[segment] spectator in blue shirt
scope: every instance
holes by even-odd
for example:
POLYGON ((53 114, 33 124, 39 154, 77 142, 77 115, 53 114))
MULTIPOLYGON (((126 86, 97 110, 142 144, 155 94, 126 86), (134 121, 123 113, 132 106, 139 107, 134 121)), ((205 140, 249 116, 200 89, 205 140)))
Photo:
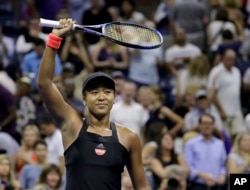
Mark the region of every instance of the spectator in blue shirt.
POLYGON ((184 157, 190 169, 190 174, 189 179, 191 183, 191 190, 207 190, 208 188, 212 190, 224 190, 226 182, 226 151, 223 142, 212 135, 213 134, 215 118, 211 115, 206 113, 200 116, 199 121, 199 126, 200 134, 196 137, 193 138, 186 142, 184 150, 184 157))
MULTIPOLYGON (((45 44, 44 40, 40 39, 41 38, 37 38, 33 40, 33 51, 32 51, 26 55, 25 55, 21 66, 22 74, 30 77, 31 79, 32 77, 32 85, 34 89, 37 89, 36 80, 38 73, 39 66, 41 61, 43 52, 45 48, 45 44)), ((55 70, 55 76, 56 76, 60 75, 62 71, 62 67, 60 59, 58 55, 56 55, 55 70)))
POLYGON ((48 151, 46 142, 42 140, 38 140, 35 144, 34 146, 35 154, 37 158, 37 159, 36 163, 32 164, 28 164, 23 167, 20 174, 19 178, 21 186, 24 189, 29 189, 33 188, 36 184, 39 177, 44 167, 48 165, 48 151))

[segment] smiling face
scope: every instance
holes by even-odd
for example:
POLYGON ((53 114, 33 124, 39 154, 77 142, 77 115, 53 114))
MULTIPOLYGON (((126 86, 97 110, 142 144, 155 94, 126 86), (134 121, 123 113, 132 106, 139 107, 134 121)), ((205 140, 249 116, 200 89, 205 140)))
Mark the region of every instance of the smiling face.
POLYGON ((102 116, 108 115, 114 103, 115 99, 114 90, 106 87, 103 85, 99 85, 85 91, 84 99, 83 97, 86 106, 87 106, 90 113, 96 116, 102 116))
POLYGON ((47 180, 48 186, 52 188, 56 188, 57 187, 60 180, 60 175, 57 171, 51 170, 47 175, 47 180))

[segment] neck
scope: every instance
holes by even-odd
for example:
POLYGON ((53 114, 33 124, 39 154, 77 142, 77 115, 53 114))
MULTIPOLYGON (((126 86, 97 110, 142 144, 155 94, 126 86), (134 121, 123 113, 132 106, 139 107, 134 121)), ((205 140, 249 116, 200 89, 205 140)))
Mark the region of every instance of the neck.
POLYGON ((125 99, 123 102, 127 105, 130 105, 132 102, 132 100, 128 99, 130 100, 125 99))
POLYGON ((38 158, 37 163, 37 165, 41 167, 43 167, 47 165, 47 163, 48 165, 47 160, 39 160, 38 158))
POLYGON ((203 135, 203 136, 205 140, 206 141, 210 141, 212 137, 211 135, 203 135))
POLYGON ((202 113, 205 113, 206 111, 206 109, 200 108, 197 109, 202 113))
POLYGON ((100 117, 92 115, 93 114, 89 114, 88 116, 89 120, 89 124, 93 127, 106 128, 110 128, 110 115, 108 114, 104 116, 100 116, 100 117))
POLYGON ((48 136, 52 136, 56 130, 56 128, 55 128, 51 129, 50 133, 51 132, 48 136))

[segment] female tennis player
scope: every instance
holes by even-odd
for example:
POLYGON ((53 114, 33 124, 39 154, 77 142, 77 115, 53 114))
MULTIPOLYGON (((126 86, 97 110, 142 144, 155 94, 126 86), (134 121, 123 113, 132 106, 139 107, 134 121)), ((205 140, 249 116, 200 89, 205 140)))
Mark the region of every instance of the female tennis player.
POLYGON ((76 110, 66 103, 59 91, 53 83, 56 51, 60 46, 62 38, 72 29, 74 22, 70 19, 61 19, 60 24, 65 27, 58 29, 53 29, 47 41, 46 46, 39 69, 38 80, 39 91, 49 111, 58 123, 59 121, 62 126, 62 135, 65 152, 66 172, 66 190, 121 190, 121 175, 125 166, 128 170, 135 190, 149 190, 150 188, 142 165, 140 140, 138 136, 127 128, 117 125, 110 121, 110 111, 114 103, 115 93, 115 86, 114 82, 110 76, 103 73, 93 73, 84 81, 82 87, 83 101, 88 110, 88 115, 84 120, 79 116, 76 110))

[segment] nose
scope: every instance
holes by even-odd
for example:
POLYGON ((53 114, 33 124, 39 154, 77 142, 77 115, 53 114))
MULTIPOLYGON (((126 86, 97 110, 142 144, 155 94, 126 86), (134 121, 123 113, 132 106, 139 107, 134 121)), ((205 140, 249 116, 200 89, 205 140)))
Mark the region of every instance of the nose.
POLYGON ((98 93, 98 100, 104 100, 104 91, 103 93, 102 91, 98 93))

